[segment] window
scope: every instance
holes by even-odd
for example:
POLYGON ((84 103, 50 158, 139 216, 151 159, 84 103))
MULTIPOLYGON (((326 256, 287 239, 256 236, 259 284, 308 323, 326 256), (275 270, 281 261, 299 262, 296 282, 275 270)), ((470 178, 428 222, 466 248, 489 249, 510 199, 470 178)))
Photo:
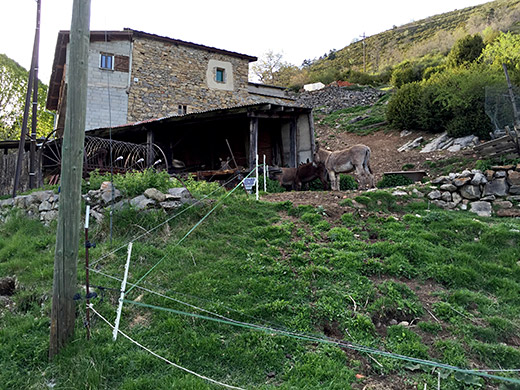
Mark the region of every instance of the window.
POLYGON ((187 114, 187 105, 178 105, 178 115, 182 115, 187 114))
POLYGON ((99 67, 102 69, 113 70, 114 62, 114 56, 113 54, 101 53, 100 56, 100 63, 99 67))
POLYGON ((225 69, 221 68, 216 68, 215 80, 216 82, 225 83, 225 69))

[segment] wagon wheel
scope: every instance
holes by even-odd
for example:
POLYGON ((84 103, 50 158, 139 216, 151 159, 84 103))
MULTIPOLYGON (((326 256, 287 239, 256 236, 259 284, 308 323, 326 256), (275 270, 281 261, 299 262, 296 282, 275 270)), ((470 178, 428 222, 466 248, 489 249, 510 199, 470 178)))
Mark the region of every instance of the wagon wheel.
POLYGON ((46 137, 42 144, 41 150, 42 162, 42 172, 47 176, 54 176, 60 173, 61 167, 61 156, 62 138, 56 138, 56 129, 50 133, 46 137))
POLYGON ((139 147, 131 151, 126 158, 124 162, 124 168, 127 170, 132 170, 143 171, 148 168, 152 168, 156 170, 164 170, 168 171, 168 162, 167 164, 166 156, 160 147, 155 144, 152 144, 152 151, 151 166, 148 166, 148 157, 147 159, 148 151, 147 144, 140 144, 139 147))

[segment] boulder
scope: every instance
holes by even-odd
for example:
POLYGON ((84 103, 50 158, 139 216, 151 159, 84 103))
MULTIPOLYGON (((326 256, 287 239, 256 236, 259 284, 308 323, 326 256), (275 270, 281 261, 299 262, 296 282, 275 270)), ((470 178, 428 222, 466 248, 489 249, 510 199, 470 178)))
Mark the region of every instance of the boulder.
POLYGON ((509 189, 509 193, 513 195, 520 195, 520 185, 512 185, 509 189))
POLYGON ((516 209, 510 208, 512 209, 500 209, 496 211, 496 215, 500 217, 516 217, 516 218, 520 217, 520 209, 516 209))
POLYGON ((187 189, 182 187, 177 187, 179 188, 170 188, 167 193, 175 198, 171 198, 171 200, 177 199, 184 203, 188 202, 193 199, 191 195, 187 189))
POLYGON ((501 201, 497 201, 493 202, 493 206, 497 208, 498 209, 509 209, 513 207, 513 206, 512 202, 505 200, 507 201, 499 200, 501 201))
POLYGON ((140 195, 130 200, 130 205, 134 207, 139 210, 143 210, 145 209, 154 207, 156 203, 156 201, 147 197, 143 195, 140 195))
POLYGON ((440 191, 438 190, 434 190, 427 195, 428 199, 432 200, 436 200, 441 198, 442 195, 440 191))
POLYGON ((454 185, 450 183, 445 184, 441 185, 440 190, 443 191, 455 192, 457 189, 458 188, 454 185))
POLYGON ((453 193, 452 194, 452 202, 456 204, 457 206, 462 200, 462 198, 460 194, 456 192, 455 192, 453 193))
POLYGON ((491 203, 482 201, 475 201, 477 202, 472 202, 471 205, 470 211, 477 214, 478 215, 484 217, 490 217, 492 212, 492 208, 491 203))
POLYGON ((461 187, 460 192, 461 196, 466 199, 473 200, 479 199, 481 195, 480 187, 473 185, 469 184, 461 187))
POLYGON ((452 201, 452 197, 451 192, 447 191, 443 192, 442 191, 441 199, 446 202, 450 202, 452 201))
POLYGON ((520 172, 511 170, 509 171, 508 172, 508 183, 513 186, 513 185, 520 186, 520 172))
POLYGON ((476 171, 478 172, 475 172, 472 181, 471 179, 471 184, 476 185, 484 184, 488 182, 488 181, 484 175, 480 172, 476 171))
POLYGON ((496 171, 494 177, 495 178, 504 178, 508 175, 506 175, 506 171, 496 171))
POLYGON ((159 204, 163 209, 168 210, 174 209, 178 208, 182 206, 182 203, 179 201, 164 201, 159 204))
POLYGON ((424 146, 420 153, 427 153, 435 151, 442 148, 445 145, 452 139, 448 136, 446 132, 445 132, 431 140, 428 144, 424 146))
POLYGON ((450 183, 450 178, 447 176, 442 176, 435 178, 430 182, 433 184, 443 184, 450 183))
POLYGON ((508 192, 509 186, 505 178, 499 178, 491 181, 485 184, 483 196, 491 195, 502 196, 506 196, 508 192))
POLYGON ((400 147, 398 148, 398 152, 401 152, 410 150, 419 147, 423 140, 423 137, 419 137, 415 139, 410 141, 409 141, 400 147))
POLYGON ((166 199, 166 195, 160 191, 154 188, 149 188, 144 191, 144 196, 155 201, 160 202, 164 202, 166 199))
POLYGON ((51 203, 46 200, 39 204, 38 210, 41 212, 45 211, 49 211, 52 210, 53 206, 51 203))
POLYGON ((471 178, 469 177, 460 177, 453 180, 453 184, 458 187, 461 187, 465 185, 469 182, 471 182, 471 178))

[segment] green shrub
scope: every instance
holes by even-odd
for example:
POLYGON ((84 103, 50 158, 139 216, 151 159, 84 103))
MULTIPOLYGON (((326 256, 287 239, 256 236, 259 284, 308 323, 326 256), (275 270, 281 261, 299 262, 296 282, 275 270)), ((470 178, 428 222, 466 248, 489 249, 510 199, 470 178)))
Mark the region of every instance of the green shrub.
POLYGON ((168 188, 173 187, 169 174, 165 171, 156 171, 152 169, 147 169, 143 171, 131 171, 124 174, 116 174, 111 177, 110 173, 100 174, 97 170, 90 173, 88 182, 83 182, 83 188, 84 192, 92 189, 96 190, 99 189, 102 183, 113 179, 114 186, 127 196, 132 197, 142 194, 147 188, 155 188, 164 193, 168 188))
POLYGON ((358 184, 354 178, 352 176, 344 174, 340 174, 340 190, 344 191, 349 190, 354 190, 358 188, 358 184))
POLYGON ((402 175, 385 175, 377 184, 378 189, 379 188, 384 188, 400 186, 404 186, 408 185, 413 184, 413 180, 409 178, 402 175))
POLYGON ((472 35, 467 35, 460 39, 455 43, 450 52, 448 56, 448 64, 453 67, 467 65, 475 61, 481 54, 484 47, 483 38, 478 34, 472 35))
POLYGON ((437 335, 441 330, 442 332, 442 325, 436 322, 426 321, 422 321, 417 324, 418 328, 425 332, 426 332, 437 335))
MULTIPOLYGON (((280 185, 280 183, 276 180, 274 180, 267 178, 266 183, 266 189, 268 193, 279 193, 284 192, 286 191, 284 187, 280 185)), ((259 187, 263 192, 264 186, 264 181, 263 177, 259 177, 259 187)))
POLYGON ((392 127, 400 129, 417 130, 421 128, 421 120, 419 113, 422 108, 422 86, 417 82, 413 82, 402 86, 389 100, 386 115, 387 120, 392 127))

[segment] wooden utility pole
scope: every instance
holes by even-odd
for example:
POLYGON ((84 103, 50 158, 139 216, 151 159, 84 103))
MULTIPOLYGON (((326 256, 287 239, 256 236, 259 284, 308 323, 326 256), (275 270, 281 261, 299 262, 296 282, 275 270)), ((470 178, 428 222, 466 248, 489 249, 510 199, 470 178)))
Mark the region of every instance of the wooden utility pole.
MULTIPOLYGON (((35 71, 38 61, 37 59, 38 55, 40 20, 41 1, 37 0, 37 16, 35 36, 33 47, 33 51, 27 87, 22 126, 18 150, 17 161, 15 171, 15 175, 12 196, 15 197, 18 189, 20 178, 24 152, 25 152, 25 142, 27 134, 27 130, 31 92, 34 88, 37 94, 38 85, 37 74, 35 71)), ((33 126, 36 126, 36 117, 33 109, 33 126)), ((30 173, 34 172, 30 169, 30 173)))
POLYGON ((55 256, 53 294, 51 314, 49 358, 52 359, 73 335, 75 322, 75 306, 73 298, 77 287, 77 257, 80 237, 81 197, 81 186, 83 162, 84 138, 86 115, 88 63, 88 55, 90 39, 90 0, 74 0, 70 36, 70 51, 67 77, 68 81, 68 88, 65 124, 62 148, 61 181, 61 187, 55 256))
POLYGON ((39 186, 37 182, 37 177, 35 163, 36 165, 36 140, 37 120, 38 98, 38 83, 39 51, 40 29, 41 0, 37 0, 37 21, 35 37, 35 46, 33 74, 33 92, 32 115, 31 141, 30 148, 29 188, 33 189, 39 186))
POLYGON ((362 43, 363 51, 363 70, 365 74, 366 72, 366 45, 365 38, 366 40, 365 32, 364 32, 362 37, 363 39, 362 43))

